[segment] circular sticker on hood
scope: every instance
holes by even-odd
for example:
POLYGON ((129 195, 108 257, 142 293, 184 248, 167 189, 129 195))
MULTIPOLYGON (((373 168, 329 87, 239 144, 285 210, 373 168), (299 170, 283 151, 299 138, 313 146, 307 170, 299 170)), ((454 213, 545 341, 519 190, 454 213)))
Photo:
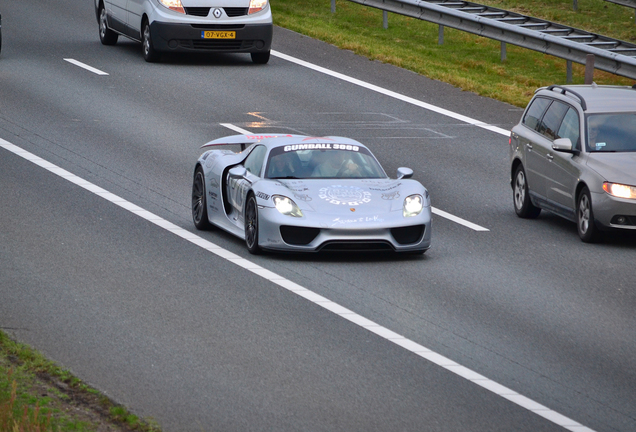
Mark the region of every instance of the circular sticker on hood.
POLYGON ((323 199, 332 204, 339 205, 345 205, 354 206, 363 204, 371 201, 371 193, 355 186, 350 186, 335 185, 328 187, 320 188, 318 194, 319 198, 323 199))

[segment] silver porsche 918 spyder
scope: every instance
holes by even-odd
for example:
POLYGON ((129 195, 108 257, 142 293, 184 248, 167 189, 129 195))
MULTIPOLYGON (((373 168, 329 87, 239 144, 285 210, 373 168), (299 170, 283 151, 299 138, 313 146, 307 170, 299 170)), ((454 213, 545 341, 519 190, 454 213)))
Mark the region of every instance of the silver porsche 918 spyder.
POLYGON ((410 168, 398 168, 397 179, 390 179, 367 147, 352 139, 340 137, 310 137, 298 135, 236 135, 218 139, 205 144, 203 148, 237 145, 242 149, 239 153, 226 149, 209 149, 198 158, 194 172, 192 192, 192 213, 195 226, 199 229, 207 229, 214 225, 245 240, 249 252, 258 253, 263 250, 280 251, 391 251, 422 254, 431 246, 431 207, 429 193, 418 181, 411 179, 413 172, 410 168))

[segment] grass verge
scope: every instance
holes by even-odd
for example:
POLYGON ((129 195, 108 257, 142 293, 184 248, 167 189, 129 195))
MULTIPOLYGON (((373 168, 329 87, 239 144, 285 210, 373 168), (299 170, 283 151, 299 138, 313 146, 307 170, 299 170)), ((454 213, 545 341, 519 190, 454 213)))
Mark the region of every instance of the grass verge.
MULTIPOLYGON (((331 14, 331 0, 272 0, 274 24, 354 52, 370 59, 392 64, 475 93, 524 108, 536 88, 552 84, 566 84, 566 60, 507 44, 507 60, 501 61, 500 42, 445 27, 443 45, 438 45, 438 25, 395 14, 389 14, 388 29, 384 29, 382 11, 344 0, 336 0, 336 13, 331 14)), ((578 10, 573 11, 573 0, 543 0, 530 2, 519 0, 495 0, 482 3, 495 7, 513 11, 626 41, 636 41, 636 26, 634 22, 634 10, 600 0, 578 0, 578 10)), ((599 84, 632 85, 633 80, 597 70, 593 78, 599 84)), ((573 84, 582 84, 584 80, 584 65, 573 64, 573 84)))
POLYGON ((154 421, 141 419, 131 413, 124 407, 115 403, 110 399, 72 375, 68 370, 62 369, 31 348, 12 339, 5 333, 0 330, 0 431, 15 432, 65 432, 69 431, 80 432, 88 431, 107 432, 159 432, 160 428, 154 421))

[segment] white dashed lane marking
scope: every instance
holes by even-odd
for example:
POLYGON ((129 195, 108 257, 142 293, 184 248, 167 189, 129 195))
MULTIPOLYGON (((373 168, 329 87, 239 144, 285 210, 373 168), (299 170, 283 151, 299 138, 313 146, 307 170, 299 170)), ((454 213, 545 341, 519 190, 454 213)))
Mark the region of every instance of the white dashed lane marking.
POLYGON ((109 74, 93 67, 74 59, 69 58, 65 58, 64 60, 79 67, 89 71, 98 75, 105 76, 109 75, 109 74))

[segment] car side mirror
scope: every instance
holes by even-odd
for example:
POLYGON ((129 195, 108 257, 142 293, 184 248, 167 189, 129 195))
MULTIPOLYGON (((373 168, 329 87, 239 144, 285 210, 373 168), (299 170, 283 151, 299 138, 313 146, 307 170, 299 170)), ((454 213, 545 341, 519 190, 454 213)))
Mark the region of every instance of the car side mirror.
POLYGON ((228 173, 232 177, 244 178, 246 176, 247 172, 247 171, 244 166, 239 166, 234 167, 230 169, 228 173))
POLYGON ((571 140, 568 138, 560 138, 553 141, 552 147, 555 151, 566 152, 572 152, 573 150, 573 146, 571 140))
POLYGON ((413 170, 409 168, 404 167, 400 167, 397 171, 397 179, 407 179, 412 177, 413 175, 413 170))

